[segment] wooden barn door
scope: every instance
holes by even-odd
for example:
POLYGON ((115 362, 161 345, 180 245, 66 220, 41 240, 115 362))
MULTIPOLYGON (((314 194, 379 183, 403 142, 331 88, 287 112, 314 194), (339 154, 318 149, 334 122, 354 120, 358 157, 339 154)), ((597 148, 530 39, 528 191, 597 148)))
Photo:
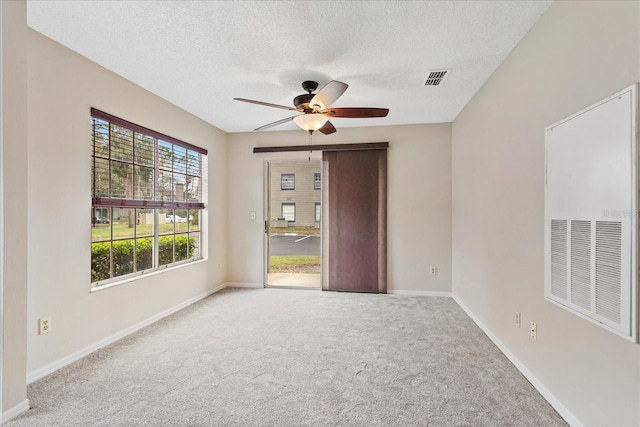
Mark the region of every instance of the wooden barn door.
POLYGON ((322 290, 379 293, 386 293, 386 229, 387 199, 386 194, 387 152, 384 148, 379 150, 323 151, 323 219, 322 226, 323 240, 322 245, 323 265, 322 290))

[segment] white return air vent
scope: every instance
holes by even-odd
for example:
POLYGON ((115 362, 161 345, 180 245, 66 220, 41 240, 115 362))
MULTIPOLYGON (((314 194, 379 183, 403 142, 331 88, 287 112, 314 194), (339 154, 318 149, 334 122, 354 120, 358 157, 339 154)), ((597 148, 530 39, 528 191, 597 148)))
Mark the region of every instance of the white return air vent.
POLYGON ((638 340, 638 270, 637 266, 638 224, 637 89, 634 85, 547 128, 545 136, 546 167, 545 192, 545 297, 552 302, 634 342, 638 340))
POLYGON ((441 70, 430 70, 426 81, 424 86, 439 86, 444 84, 449 75, 451 71, 450 69, 443 69, 441 70))

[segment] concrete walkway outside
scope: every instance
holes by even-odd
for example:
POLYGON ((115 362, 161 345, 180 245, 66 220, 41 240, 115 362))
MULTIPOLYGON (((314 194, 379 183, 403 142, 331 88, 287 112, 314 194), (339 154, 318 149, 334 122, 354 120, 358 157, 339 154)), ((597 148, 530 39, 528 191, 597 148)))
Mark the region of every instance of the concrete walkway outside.
POLYGON ((317 288, 321 288, 321 279, 319 273, 268 273, 268 285, 271 286, 294 287, 317 288))

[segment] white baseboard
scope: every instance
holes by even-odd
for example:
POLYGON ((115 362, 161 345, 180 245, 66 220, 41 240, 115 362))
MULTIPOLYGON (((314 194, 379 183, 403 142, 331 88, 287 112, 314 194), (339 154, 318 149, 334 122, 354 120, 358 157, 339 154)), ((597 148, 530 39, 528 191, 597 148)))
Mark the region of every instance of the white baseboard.
POLYGON ((88 355, 129 335, 188 306, 202 299, 227 287, 225 283, 213 289, 212 289, 161 312, 136 324, 83 349, 67 356, 41 368, 35 370, 27 374, 27 384, 30 384, 54 372, 59 369, 72 363, 88 355))
POLYGON ((265 288, 264 284, 260 283, 245 283, 230 282, 226 283, 227 287, 244 288, 265 288))
POLYGON ((25 400, 16 405, 8 410, 3 412, 1 415, 2 425, 6 424, 8 422, 24 412, 30 409, 29 399, 25 399, 25 400))
POLYGON ((390 290, 388 289, 387 294, 405 295, 414 296, 425 296, 446 297, 450 297, 452 296, 451 292, 426 291, 410 290, 390 290))
POLYGON ((476 324, 493 342, 501 351, 537 390, 551 405, 568 424, 573 427, 583 427, 583 425, 553 394, 550 390, 546 388, 542 382, 536 378, 533 374, 508 348, 478 317, 477 318, 455 294, 451 296, 456 302, 476 324))

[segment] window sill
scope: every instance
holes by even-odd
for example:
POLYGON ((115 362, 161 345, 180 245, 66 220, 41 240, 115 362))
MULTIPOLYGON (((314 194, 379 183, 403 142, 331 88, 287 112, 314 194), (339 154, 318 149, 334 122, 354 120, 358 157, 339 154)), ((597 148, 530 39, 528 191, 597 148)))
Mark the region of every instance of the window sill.
POLYGON ((91 287, 90 293, 101 291, 107 289, 143 279, 170 271, 202 263, 207 261, 206 257, 196 260, 182 263, 168 267, 149 272, 142 272, 132 276, 120 280, 116 279, 112 282, 105 283, 101 285, 91 287))

